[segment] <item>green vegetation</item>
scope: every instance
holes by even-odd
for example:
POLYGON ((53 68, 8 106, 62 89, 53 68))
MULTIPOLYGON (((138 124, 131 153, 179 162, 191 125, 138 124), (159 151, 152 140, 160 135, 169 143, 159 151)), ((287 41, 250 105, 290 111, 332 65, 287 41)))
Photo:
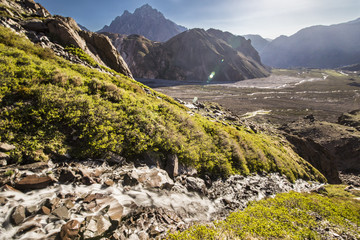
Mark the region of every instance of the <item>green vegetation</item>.
POLYGON ((86 62, 91 66, 94 67, 98 66, 97 62, 87 54, 80 48, 77 48, 73 46, 68 46, 64 49, 72 54, 77 56, 82 60, 86 62))
MULTIPOLYGON (((270 239, 323 239, 317 230, 332 229, 335 233, 340 235, 343 233, 350 234, 357 240, 360 236, 360 205, 358 200, 354 200, 350 198, 323 196, 315 193, 309 194, 304 194, 291 192, 278 195, 274 198, 253 202, 243 211, 238 211, 231 214, 223 221, 219 221, 209 225, 200 225, 194 226, 186 231, 169 235, 169 239, 179 240, 184 239, 270 239)), ((323 231, 328 234, 330 232, 323 231)))
MULTIPOLYGON (((291 181, 297 178, 325 180, 320 173, 300 157, 284 142, 279 139, 260 133, 255 133, 240 127, 236 128, 210 121, 200 116, 190 117, 186 109, 167 96, 158 93, 150 89, 144 91, 145 86, 131 79, 121 75, 106 74, 80 65, 72 64, 65 60, 56 56, 49 50, 40 48, 19 35, 5 28, 0 28, 0 106, 0 141, 8 142, 17 146, 17 150, 11 154, 14 161, 22 162, 45 161, 51 158, 62 158, 66 154, 78 159, 97 158, 106 158, 113 154, 124 156, 129 160, 140 157, 147 151, 156 152, 163 157, 170 153, 176 153, 180 162, 194 167, 204 174, 209 174, 215 177, 237 173, 244 174, 260 171, 284 173, 291 181)), ((77 54, 83 55, 76 50, 77 54)))

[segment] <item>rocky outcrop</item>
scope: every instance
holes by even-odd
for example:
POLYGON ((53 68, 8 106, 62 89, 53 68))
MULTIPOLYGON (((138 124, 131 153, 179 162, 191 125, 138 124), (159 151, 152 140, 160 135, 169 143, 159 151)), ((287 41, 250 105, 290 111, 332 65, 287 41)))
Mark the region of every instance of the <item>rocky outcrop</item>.
POLYGON ((258 54, 251 44, 242 37, 212 29, 207 31, 200 29, 192 29, 176 36, 164 43, 153 42, 139 35, 132 35, 127 37, 123 35, 107 34, 112 40, 114 44, 124 58, 135 77, 139 78, 184 80, 196 80, 204 82, 208 82, 217 81, 221 82, 236 81, 267 76, 269 73, 261 63, 258 54))
POLYGON ((295 147, 295 151, 302 157, 310 162, 315 167, 324 174, 330 183, 340 183, 338 171, 349 173, 356 173, 360 172, 360 164, 359 160, 360 152, 360 132, 356 127, 359 122, 358 111, 351 111, 353 112, 343 114, 339 118, 339 124, 319 121, 314 117, 310 117, 308 116, 301 120, 283 125, 280 129, 285 132, 286 137, 295 147))
MULTIPOLYGON (((26 34, 30 40, 36 43, 40 43, 44 47, 52 48, 56 54, 64 57, 68 60, 72 60, 76 63, 83 63, 77 56, 68 56, 72 54, 65 51, 63 47, 69 46, 73 46, 81 49, 90 56, 100 65, 108 67, 127 76, 133 77, 125 62, 107 37, 99 34, 81 30, 74 19, 68 17, 52 16, 40 5, 30 0, 22 1, 18 1, 2 0, 3 6, 7 6, 8 16, 3 16, 0 22, 1 25, 11 28, 18 32, 22 32, 26 34), (35 17, 43 17, 41 18, 33 18, 35 17)), ((97 66, 99 70, 103 69, 99 66, 97 66)), ((90 64, 84 63, 86 66, 90 64)))
POLYGON ((97 32, 105 32, 123 34, 129 35, 136 34, 144 36, 148 39, 155 41, 164 42, 176 35, 187 30, 185 27, 180 26, 169 20, 165 18, 163 14, 147 4, 135 10, 133 14, 127 11, 124 12, 122 16, 116 17, 109 26, 105 26, 97 32))

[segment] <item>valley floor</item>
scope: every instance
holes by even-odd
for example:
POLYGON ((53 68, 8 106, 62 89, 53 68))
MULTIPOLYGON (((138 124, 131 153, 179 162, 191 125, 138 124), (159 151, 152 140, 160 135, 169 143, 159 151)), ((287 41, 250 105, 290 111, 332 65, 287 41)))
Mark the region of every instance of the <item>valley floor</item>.
POLYGON ((159 80, 139 79, 137 80, 167 95, 187 101, 191 102, 196 97, 200 102, 207 101, 216 102, 229 109, 235 114, 241 116, 258 110, 271 111, 269 114, 260 116, 255 119, 256 121, 265 122, 269 120, 276 124, 282 124, 297 120, 306 115, 312 114, 319 120, 324 121, 335 122, 342 113, 360 108, 360 78, 359 73, 353 72, 345 73, 341 71, 329 70, 285 70, 275 69, 270 77, 266 78, 248 80, 230 83, 215 83, 205 85, 199 82, 183 82, 167 80, 159 80))

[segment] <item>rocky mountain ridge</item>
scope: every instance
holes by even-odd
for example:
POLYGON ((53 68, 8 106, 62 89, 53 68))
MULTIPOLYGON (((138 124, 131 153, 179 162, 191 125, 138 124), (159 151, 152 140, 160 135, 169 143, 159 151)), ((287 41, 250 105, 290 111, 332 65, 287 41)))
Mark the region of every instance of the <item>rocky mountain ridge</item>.
POLYGON ((109 26, 105 26, 97 32, 105 32, 123 34, 127 35, 136 34, 144 36, 149 39, 153 41, 165 42, 176 35, 187 30, 184 26, 180 26, 169 20, 165 18, 163 14, 149 5, 147 3, 141 7, 135 10, 133 14, 128 11, 124 11, 123 15, 115 18, 109 26))
MULTIPOLYGON (((53 16, 43 7, 32 0, 20 1, 15 1, 1 0, 0 3, 6 6, 2 11, 4 13, 0 20, 0 25, 11 28, 18 32, 24 33, 30 40, 43 46, 53 49, 57 54, 62 56, 77 63, 83 62, 79 58, 66 51, 63 47, 71 46, 82 50, 96 61, 98 69, 102 70, 100 66, 105 66, 125 75, 132 77, 131 73, 126 64, 107 37, 99 34, 81 30, 73 18, 58 16, 53 16), (25 20, 24 16, 29 16, 25 20)), ((85 61, 84 65, 89 65, 85 61)))
POLYGON ((264 77, 268 76, 269 72, 261 63, 260 58, 256 50, 251 46, 250 42, 239 36, 235 36, 230 33, 212 29, 206 31, 202 29, 191 29, 176 36, 164 43, 154 42, 138 35, 132 35, 128 36, 116 34, 107 34, 123 57, 136 78, 164 79, 179 80, 195 80, 203 82, 225 81, 236 81, 253 78, 264 77))
POLYGON ((280 36, 267 45, 260 53, 261 58, 264 64, 277 68, 292 68, 297 67, 320 68, 335 68, 358 63, 360 62, 360 44, 358 40, 360 39, 360 22, 358 18, 357 20, 329 26, 314 26, 302 29, 293 35, 288 37, 284 36, 280 36))

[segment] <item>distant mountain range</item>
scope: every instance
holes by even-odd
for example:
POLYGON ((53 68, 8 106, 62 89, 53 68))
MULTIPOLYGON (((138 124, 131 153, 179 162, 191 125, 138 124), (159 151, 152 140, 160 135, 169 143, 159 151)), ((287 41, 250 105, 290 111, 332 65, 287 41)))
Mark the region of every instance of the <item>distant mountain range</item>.
POLYGON ((234 35, 228 32, 212 29, 206 31, 202 29, 191 29, 175 36, 166 42, 162 43, 151 41, 139 35, 132 35, 128 36, 124 35, 107 33, 106 35, 110 38, 127 63, 134 76, 138 78, 162 79, 185 80, 197 80, 205 82, 216 81, 237 81, 241 80, 268 76, 269 72, 261 63, 258 53, 244 37, 234 35))
POLYGON ((135 10, 133 14, 127 11, 124 11, 123 15, 115 18, 109 26, 105 26, 97 32, 105 32, 123 34, 129 35, 134 34, 142 35, 151 40, 154 41, 164 42, 176 35, 187 30, 185 27, 178 25, 171 21, 165 18, 163 14, 149 5, 147 3, 141 7, 135 10))
POLYGON ((301 30, 295 34, 289 37, 281 36, 277 38, 268 44, 261 50, 259 52, 263 63, 269 66, 279 68, 307 67, 310 68, 335 68, 360 63, 360 17, 359 19, 345 23, 328 26, 314 26, 307 28, 301 30))

